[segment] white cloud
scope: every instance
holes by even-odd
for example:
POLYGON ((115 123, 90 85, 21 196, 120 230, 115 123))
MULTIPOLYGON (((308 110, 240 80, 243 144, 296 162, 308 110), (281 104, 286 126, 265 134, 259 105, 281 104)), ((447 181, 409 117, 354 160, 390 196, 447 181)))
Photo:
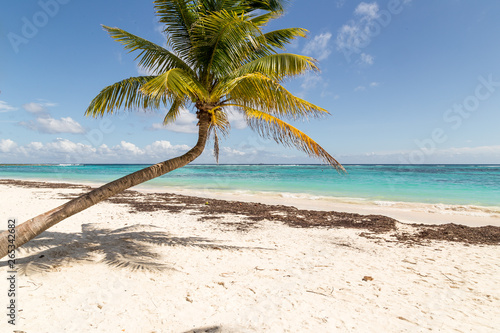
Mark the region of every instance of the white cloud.
POLYGON ((316 36, 310 41, 307 43, 303 49, 303 52, 307 55, 313 56, 315 58, 320 61, 326 59, 330 55, 331 51, 329 44, 329 42, 332 36, 331 32, 327 32, 316 36))
MULTIPOLYGON (((367 87, 362 85, 358 86, 353 90, 356 92, 363 91, 367 90, 367 87)), ((368 87, 371 88, 375 88, 379 86, 381 84, 378 82, 374 82, 376 81, 369 83, 368 87)))
MULTIPOLYGON (((368 45, 373 37, 373 33, 371 30, 376 23, 375 21, 379 16, 379 5, 375 2, 371 3, 361 2, 356 8, 354 12, 356 18, 345 24, 339 29, 336 40, 337 49, 343 53, 350 62, 350 58, 353 53, 360 53, 360 50, 368 45)), ((373 65, 373 56, 364 53, 361 54, 359 63, 373 65)))
POLYGON ((305 75, 303 81, 301 85, 301 88, 305 90, 315 89, 317 86, 319 84, 323 82, 323 78, 319 75, 309 73, 305 75))
POLYGON ((155 123, 148 129, 153 130, 167 130, 175 132, 184 133, 198 133, 198 129, 196 125, 198 121, 196 115, 190 112, 186 109, 181 109, 181 111, 175 122, 169 124, 165 126, 161 123, 155 123))
MULTIPOLYGON (((328 58, 332 51, 332 50, 330 41, 333 35, 329 32, 318 34, 304 46, 303 51, 305 54, 313 57, 319 61, 323 60, 328 58)), ((320 94, 323 96, 329 95, 330 93, 326 91, 327 84, 323 78, 319 75, 315 73, 308 73, 303 76, 303 81, 301 85, 302 91, 297 94, 298 97, 305 98, 308 90, 316 89, 316 87, 321 85, 321 90, 320 94)))
POLYGON ((173 147, 173 145, 168 141, 162 140, 160 141, 156 141, 151 144, 152 145, 147 146, 148 149, 155 152, 170 151, 173 147))
MULTIPOLYGON (((373 38, 380 34, 381 30, 389 24, 391 20, 390 11, 390 2, 388 10, 380 10, 378 3, 374 2, 361 2, 355 9, 353 14, 354 18, 342 26, 338 31, 336 38, 336 42, 337 50, 343 53, 348 62, 355 61, 363 65, 364 60, 356 61, 362 49, 367 47, 371 42, 373 38), (353 55, 355 59, 352 59, 353 55)), ((411 3, 411 0, 403 0, 403 5, 405 6, 411 3)))
POLYGON ((112 150, 105 144, 103 144, 98 147, 97 152, 100 155, 110 155, 112 154, 112 150))
POLYGON ((242 156, 246 155, 246 153, 229 147, 223 147, 221 151, 225 154, 230 156, 234 156, 234 155, 238 156, 242 156))
POLYGON ((32 102, 30 103, 24 104, 23 107, 25 110, 31 113, 41 113, 46 111, 46 109, 43 105, 39 103, 32 102))
MULTIPOLYGON (((59 154, 74 154, 78 155, 83 156, 95 153, 96 149, 89 145, 81 143, 75 143, 69 140, 61 138, 59 138, 54 141, 46 144, 41 147, 37 142, 38 149, 43 151, 48 152, 59 154)), ((30 148, 34 148, 33 144, 30 148)))
POLYGON ((11 106, 6 102, 4 101, 0 101, 0 113, 3 112, 7 112, 17 110, 17 108, 11 106))
POLYGON ((86 132, 84 128, 77 122, 70 117, 64 117, 60 119, 55 119, 49 116, 39 117, 34 121, 24 122, 20 122, 19 124, 26 127, 39 132, 42 133, 54 134, 59 133, 65 133, 82 134, 86 132))
POLYGON ((241 129, 248 127, 248 125, 245 117, 242 113, 230 108, 227 113, 228 120, 230 123, 232 128, 241 129))
POLYGON ((179 155, 184 153, 188 151, 190 147, 186 145, 173 145, 168 141, 163 140, 159 141, 155 141, 150 145, 146 146, 144 150, 147 155, 151 157, 163 159, 173 155, 179 155))
POLYGON ((21 146, 9 139, 0 139, 0 160, 5 163, 144 163, 156 162, 159 160, 165 160, 182 154, 189 150, 189 146, 184 144, 174 145, 167 141, 156 141, 142 148, 130 142, 122 141, 113 147, 109 147, 105 144, 95 147, 89 144, 76 142, 62 138, 58 138, 54 140, 46 143, 34 142, 21 146))
POLYGON ((0 140, 0 152, 4 153, 8 153, 14 150, 17 146, 17 144, 13 141, 9 139, 4 139, 0 140))
POLYGON ((153 130, 166 130, 165 124, 164 126, 162 123, 153 123, 151 127, 148 129, 153 130))
POLYGON ((36 114, 42 114, 47 112, 47 107, 52 107, 57 105, 58 104, 54 103, 42 101, 40 102, 32 102, 24 104, 22 106, 25 110, 31 113, 36 114))
MULTIPOLYGON (((47 142, 32 142, 28 144, 20 145, 9 139, 0 139, 0 162, 5 163, 143 163, 148 164, 169 159, 184 154, 192 147, 185 144, 174 144, 165 140, 155 141, 144 146, 139 146, 132 142, 124 141, 112 146, 104 144, 93 146, 88 143, 74 142, 64 138, 60 138, 47 142)), ((242 145, 235 147, 221 147, 220 153, 221 159, 225 163, 286 163, 292 160, 285 156, 268 151, 264 143, 269 142, 254 135, 249 137, 248 142, 259 139, 257 143, 242 145)), ((207 148, 205 152, 196 163, 214 163, 213 153, 207 148)))
POLYGON ((43 148, 43 144, 40 142, 32 142, 25 147, 29 149, 30 150, 41 150, 43 148))
POLYGON ((373 65, 374 63, 374 57, 370 55, 365 53, 361 53, 360 58, 360 63, 362 64, 369 65, 373 65))
POLYGON ((113 151, 122 153, 127 154, 131 154, 136 156, 139 155, 143 155, 144 151, 142 150, 134 144, 129 142, 123 141, 121 141, 120 144, 113 147, 113 151))
POLYGON ((378 13, 379 9, 377 2, 369 3, 361 2, 356 8, 354 12, 356 14, 363 17, 363 18, 374 19, 378 17, 378 13))
POLYGON ((93 162, 97 149, 89 145, 81 143, 76 143, 63 138, 58 138, 55 140, 44 144, 40 142, 32 142, 26 145, 16 147, 13 152, 15 156, 11 157, 11 162, 18 163, 71 163, 82 160, 86 162, 93 162))

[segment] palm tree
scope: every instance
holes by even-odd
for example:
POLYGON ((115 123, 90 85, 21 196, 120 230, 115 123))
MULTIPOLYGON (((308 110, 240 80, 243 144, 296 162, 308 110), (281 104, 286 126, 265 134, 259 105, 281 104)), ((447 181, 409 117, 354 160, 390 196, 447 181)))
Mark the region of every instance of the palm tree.
MULTIPOLYGON (((132 110, 155 110, 169 106, 163 124, 168 124, 175 121, 184 107, 195 106, 198 123, 198 140, 195 146, 183 155, 148 167, 95 189, 52 210, 27 221, 16 228, 16 247, 21 246, 55 224, 93 205, 127 189, 186 165, 196 159, 203 151, 209 137, 213 138, 215 155, 218 160, 218 138, 229 131, 227 112, 231 109, 242 113, 250 127, 263 136, 285 145, 295 147, 312 156, 320 158, 340 171, 345 171, 341 165, 311 138, 285 121, 327 115, 328 111, 293 95, 283 87, 282 82, 286 79, 318 69, 315 58, 280 52, 292 40, 298 37, 305 37, 306 30, 301 28, 288 28, 263 33, 263 28, 267 23, 283 14, 284 0, 155 0, 154 6, 160 22, 165 26, 164 32, 168 38, 167 49, 118 28, 104 27, 111 37, 122 44, 129 52, 138 51, 139 65, 153 75, 132 77, 106 87, 93 99, 85 114, 95 117, 125 109, 132 110)), ((0 258, 8 253, 8 232, 0 234, 0 258)))

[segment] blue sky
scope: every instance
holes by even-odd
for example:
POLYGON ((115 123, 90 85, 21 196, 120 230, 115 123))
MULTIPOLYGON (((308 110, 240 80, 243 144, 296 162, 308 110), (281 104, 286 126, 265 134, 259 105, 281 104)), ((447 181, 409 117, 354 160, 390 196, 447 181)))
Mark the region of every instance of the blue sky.
MULTIPOLYGON (((313 138, 342 163, 500 163, 500 21, 500 1, 492 0, 473 1, 457 0, 421 1, 292 0, 285 15, 271 23, 268 29, 296 26, 309 30, 308 37, 292 43, 287 51, 312 56, 319 60, 321 73, 299 77, 285 85, 290 91, 328 110, 332 115, 326 118, 293 124, 313 138)), ((166 128, 161 127, 162 112, 121 113, 100 119, 86 118, 84 112, 92 98, 104 87, 122 79, 141 74, 133 55, 127 53, 102 30, 101 24, 118 27, 162 45, 166 42, 155 17, 152 1, 43 0, 37 1, 3 0, 0 7, 0 163, 153 163, 175 156, 185 151, 196 142, 195 114, 187 111, 176 125, 166 128)), ((233 114, 231 135, 221 143, 220 163, 319 163, 298 151, 260 138, 246 126, 241 116, 233 114)), ((209 145, 197 163, 215 163, 209 145)))

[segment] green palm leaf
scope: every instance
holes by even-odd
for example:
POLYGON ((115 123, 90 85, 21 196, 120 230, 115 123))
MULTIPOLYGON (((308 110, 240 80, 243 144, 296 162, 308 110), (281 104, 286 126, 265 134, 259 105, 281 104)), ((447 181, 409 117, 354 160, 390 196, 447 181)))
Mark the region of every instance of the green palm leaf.
POLYGON ((247 74, 258 73, 262 74, 277 81, 281 81, 282 79, 303 74, 309 71, 320 71, 316 64, 316 60, 310 57, 300 55, 283 53, 261 57, 240 67, 237 71, 237 76, 243 76, 247 74))
POLYGON ((262 39, 261 43, 262 47, 253 54, 251 58, 255 59, 259 57, 276 53, 276 49, 285 50, 287 44, 298 37, 306 37, 307 29, 297 28, 286 28, 265 33, 265 34, 258 39, 262 39))
POLYGON ((150 80, 141 89, 140 91, 154 99, 163 99, 167 97, 172 101, 176 99, 183 99, 188 98, 195 103, 198 100, 206 100, 208 96, 208 93, 205 88, 201 84, 182 69, 177 68, 169 70, 169 71, 150 80))
POLYGON ((132 77, 109 86, 103 89, 92 101, 86 111, 86 115, 95 116, 93 117, 101 116, 105 113, 113 113, 121 108, 130 109, 140 109, 144 110, 149 109, 158 109, 163 103, 163 105, 167 102, 166 98, 153 98, 140 92, 140 89, 147 83, 154 79, 154 76, 143 76, 139 77, 132 77))
POLYGON ((180 98, 174 98, 174 99, 169 110, 165 116, 163 122, 164 125, 175 122, 181 111, 181 107, 183 107, 185 103, 185 101, 180 98))
POLYGON ((140 52, 136 59, 140 59, 139 64, 142 67, 154 73, 162 73, 170 69, 177 68, 181 68, 189 72, 192 70, 184 61, 171 52, 145 39, 139 37, 120 29, 108 27, 103 25, 103 27, 110 35, 114 39, 124 45, 126 50, 132 51, 140 50, 140 52))
POLYGON ((285 10, 284 9, 285 4, 289 1, 279 0, 243 0, 242 4, 250 8, 249 12, 251 11, 260 10, 277 13, 281 13, 285 10))
POLYGON ((202 82, 206 82, 211 77, 219 78, 225 76, 238 66, 242 65, 249 57, 249 55, 260 47, 260 43, 258 39, 262 34, 258 26, 252 23, 249 17, 224 10, 201 17, 192 29, 193 52, 198 60, 197 66, 202 68, 202 82))
POLYGON ((267 25, 268 22, 282 15, 282 13, 280 12, 269 12, 252 18, 251 21, 258 26, 262 27, 263 26, 267 25))
POLYGON ((300 28, 285 28, 264 33, 261 28, 284 13, 285 0, 154 0, 154 6, 160 23, 164 24, 168 50, 149 41, 117 28, 103 26, 113 39, 119 42, 130 52, 137 51, 138 65, 155 74, 126 79, 104 88, 94 99, 86 111, 86 115, 101 116, 105 113, 112 113, 120 109, 158 109, 163 106, 169 107, 164 119, 164 124, 175 122, 184 107, 195 106, 198 116, 203 114, 210 119, 209 134, 214 140, 214 154, 218 160, 219 138, 228 134, 230 127, 226 112, 228 107, 234 106, 245 112, 249 125, 261 134, 288 146, 294 146, 312 156, 321 158, 338 169, 343 170, 339 164, 320 146, 306 135, 281 119, 300 119, 327 115, 328 111, 292 94, 281 83, 287 79, 313 71, 319 71, 316 60, 310 57, 288 53, 280 53, 294 38, 305 37, 307 30, 300 28))
POLYGON ((189 61, 190 52, 192 47, 190 35, 191 26, 195 23, 198 18, 197 5, 196 1, 188 0, 156 0, 154 3, 156 13, 159 18, 159 22, 165 24, 164 32, 167 34, 168 39, 167 44, 181 57, 189 61))
POLYGON ((328 111, 293 95, 280 84, 260 73, 253 73, 238 78, 218 88, 217 93, 228 95, 228 101, 232 104, 243 105, 250 108, 265 110, 274 115, 293 119, 313 117, 318 117, 329 113, 328 111))
POLYGON ((265 37, 267 43, 276 48, 285 49, 287 44, 298 37, 306 37, 307 30, 302 28, 284 28, 286 29, 275 30, 264 34, 264 39, 265 37))

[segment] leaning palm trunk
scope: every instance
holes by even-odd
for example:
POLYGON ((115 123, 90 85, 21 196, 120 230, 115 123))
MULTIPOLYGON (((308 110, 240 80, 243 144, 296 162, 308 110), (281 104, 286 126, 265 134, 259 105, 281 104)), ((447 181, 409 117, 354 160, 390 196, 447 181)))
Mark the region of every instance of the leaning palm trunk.
MULTIPOLYGON (((168 47, 167 49, 118 28, 103 26, 112 38, 124 45, 126 50, 138 52, 139 65, 153 75, 128 78, 106 87, 93 99, 85 115, 96 117, 114 113, 120 110, 159 110, 163 107, 169 107, 164 119, 165 125, 175 122, 184 108, 192 105, 198 110, 199 126, 199 139, 195 147, 182 156, 149 167, 105 185, 24 223, 16 228, 15 246, 19 247, 64 219, 131 187, 159 176, 190 163, 203 152, 209 134, 214 138, 214 155, 218 158, 218 136, 230 132, 229 112, 234 111, 241 113, 250 127, 261 135, 284 145, 297 148, 310 156, 321 159, 341 172, 346 171, 331 155, 310 137, 284 120, 289 119, 295 120, 326 115, 328 111, 293 95, 282 84, 284 80, 313 71, 318 71, 317 61, 310 57, 280 52, 296 37, 305 37, 306 30, 301 28, 286 28, 265 33, 262 29, 269 21, 283 14, 285 0, 155 0, 154 4, 160 23, 164 24, 168 47)), ((0 233, 0 259, 8 253, 8 232, 0 233)))
MULTIPOLYGON (((94 205, 127 189, 165 174, 176 169, 184 166, 196 159, 203 151, 207 140, 210 118, 210 114, 206 112, 199 112, 199 136, 197 144, 190 150, 183 155, 148 167, 104 185, 66 203, 54 209, 29 220, 16 227, 15 248, 19 247, 26 243, 57 223, 94 205)), ((8 254, 8 238, 9 232, 6 231, 0 234, 0 259, 8 254)))

